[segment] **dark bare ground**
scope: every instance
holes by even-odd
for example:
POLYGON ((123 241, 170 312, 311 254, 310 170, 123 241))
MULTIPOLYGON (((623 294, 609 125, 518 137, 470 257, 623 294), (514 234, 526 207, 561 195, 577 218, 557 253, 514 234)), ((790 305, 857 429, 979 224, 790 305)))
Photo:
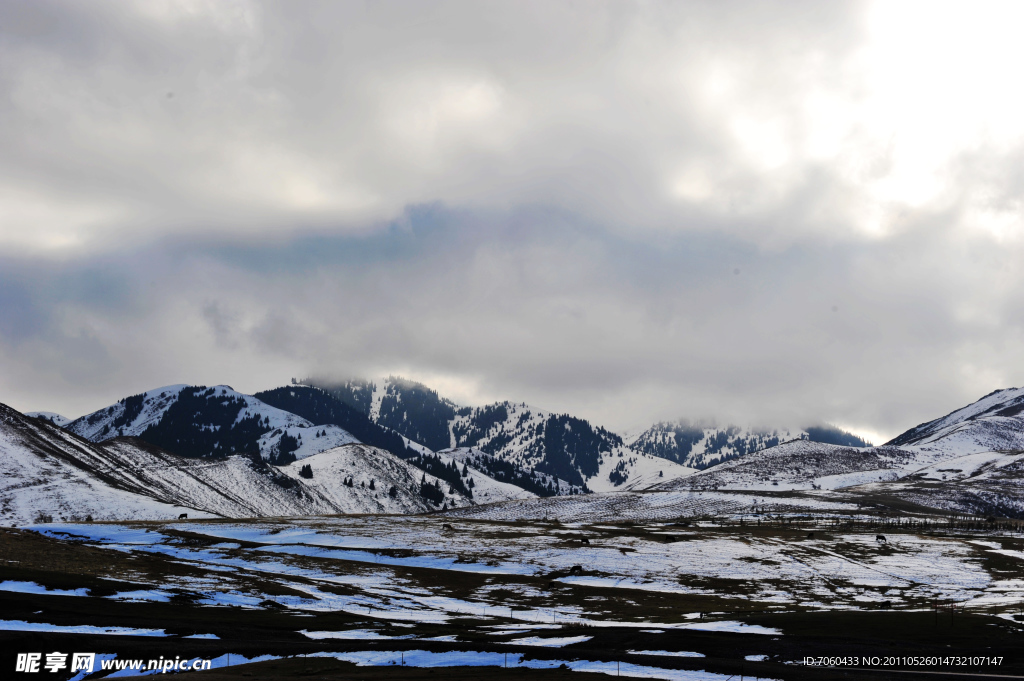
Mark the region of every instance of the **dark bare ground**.
MULTIPOLYGON (((156 627, 183 634, 198 630, 218 633, 220 640, 13 632, 0 632, 0 669, 13 670, 17 652, 84 651, 115 653, 121 658, 193 657, 214 658, 227 653, 249 657, 270 654, 290 658, 183 675, 196 679, 283 678, 365 679, 478 678, 561 678, 570 671, 502 670, 491 667, 450 667, 431 669, 361 667, 331 659, 298 657, 309 654, 373 650, 488 651, 539 659, 620 661, 657 668, 703 670, 723 674, 782 679, 895 678, 958 678, 927 674, 904 675, 878 668, 863 670, 810 668, 788 664, 809 656, 850 657, 983 655, 1005 659, 996 667, 931 667, 933 671, 1024 676, 1024 657, 1021 653, 1020 633, 1009 623, 978 615, 887 612, 775 613, 744 618, 746 622, 782 629, 781 636, 670 630, 658 635, 631 628, 567 628, 557 631, 559 636, 593 635, 590 641, 557 649, 502 645, 476 634, 475 620, 392 631, 426 637, 459 632, 460 643, 444 643, 415 640, 366 641, 309 640, 295 633, 298 628, 329 629, 373 625, 373 621, 356 621, 341 612, 305 617, 270 611, 248 611, 231 608, 202 608, 183 604, 105 603, 101 614, 92 598, 6 594, 0 604, 6 619, 31 619, 34 611, 52 623, 118 623, 123 626, 156 627), (631 650, 699 651, 704 658, 682 658, 629 654, 631 650), (747 655, 768 655, 766 662, 745 662, 747 655)), ((929 667, 901 667, 926 672, 929 667)), ((56 673, 46 678, 67 678, 56 673)))

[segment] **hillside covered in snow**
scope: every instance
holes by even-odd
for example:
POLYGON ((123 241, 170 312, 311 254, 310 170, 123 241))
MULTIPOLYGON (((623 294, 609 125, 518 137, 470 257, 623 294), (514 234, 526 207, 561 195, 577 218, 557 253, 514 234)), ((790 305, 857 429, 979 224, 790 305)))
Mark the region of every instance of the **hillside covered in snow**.
MULTIPOLYGON (((420 384, 391 377, 383 381, 309 385, 299 383, 246 396, 226 386, 169 386, 134 395, 71 422, 47 411, 26 419, 60 451, 71 445, 74 460, 50 471, 60 479, 96 489, 96 496, 122 499, 111 506, 133 513, 161 514, 179 508, 226 516, 371 512, 411 512, 593 493, 649 491, 840 492, 903 500, 930 507, 1022 513, 1024 505, 1018 502, 1024 446, 1024 389, 1000 390, 946 416, 915 427, 885 445, 874 447, 836 428, 758 430, 681 422, 659 424, 628 439, 574 416, 550 412, 520 403, 500 402, 480 407, 460 407, 420 384)), ((27 506, 72 511, 77 503, 55 487, 44 494, 38 485, 27 485, 25 493, 9 491, 10 517, 25 517, 27 506)), ((44 472, 19 472, 19 466, 33 458, 7 446, 13 478, 45 479, 44 472)))
POLYGON ((666 481, 654 487, 660 490, 720 490, 772 492, 834 490, 890 502, 900 501, 952 511, 1024 517, 1024 389, 1009 389, 994 392, 946 416, 917 426, 879 447, 851 447, 799 439, 754 452, 698 472, 690 477, 666 481))
POLYGON ((416 513, 471 504, 471 500, 442 480, 381 449, 361 444, 340 445, 284 466, 272 466, 259 457, 236 454, 215 458, 180 457, 132 436, 120 436, 95 444, 44 419, 27 416, 0 404, 0 523, 22 524, 49 519, 171 519, 184 512, 191 517, 245 517, 336 514, 341 513, 416 513))
POLYGON ((65 428, 95 443, 121 436, 135 436, 151 444, 186 458, 207 458, 239 454, 257 454, 273 464, 284 464, 338 446, 359 441, 352 435, 336 425, 316 425, 300 416, 272 406, 253 396, 238 393, 228 386, 197 386, 171 385, 121 399, 115 404, 72 421, 65 428))

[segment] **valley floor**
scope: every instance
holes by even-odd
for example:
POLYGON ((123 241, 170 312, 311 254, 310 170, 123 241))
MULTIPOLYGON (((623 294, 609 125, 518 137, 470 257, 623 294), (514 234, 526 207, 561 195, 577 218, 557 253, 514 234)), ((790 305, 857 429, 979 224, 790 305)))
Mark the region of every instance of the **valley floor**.
MULTIPOLYGON (((982 531, 955 528, 938 517, 877 518, 861 510, 801 511, 618 522, 472 518, 457 515, 324 517, 221 521, 48 524, 0 531, 0 664, 14 670, 18 652, 95 651, 101 660, 204 658, 217 669, 195 673, 196 678, 288 678, 309 673, 326 678, 424 678, 440 666, 450 678, 478 678, 472 670, 497 678, 555 678, 589 672, 648 678, 724 681, 732 675, 775 679, 904 678, 903 672, 1024 674, 1024 655, 1019 654, 1024 596, 1024 541, 1013 524, 982 531), (805 665, 805 658, 823 656, 857 663, 832 669, 805 665), (908 664, 904 656, 922 656, 927 665, 908 664)), ((67 670, 44 677, 86 679, 95 676, 67 670)))

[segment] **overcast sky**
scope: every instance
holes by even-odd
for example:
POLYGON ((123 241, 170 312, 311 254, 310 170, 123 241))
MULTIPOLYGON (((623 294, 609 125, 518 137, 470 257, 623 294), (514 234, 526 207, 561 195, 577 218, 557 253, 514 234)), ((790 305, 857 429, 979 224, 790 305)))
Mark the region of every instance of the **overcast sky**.
POLYGON ((20 410, 52 410, 76 417, 134 393, 169 383, 228 384, 249 393, 311 374, 372 377, 394 373, 423 381, 464 405, 506 398, 581 416, 619 431, 678 416, 767 425, 839 424, 878 441, 1002 388, 1024 385, 1024 120, 1022 4, 911 2, 424 2, 58 2, 0 2, 0 400, 20 410))

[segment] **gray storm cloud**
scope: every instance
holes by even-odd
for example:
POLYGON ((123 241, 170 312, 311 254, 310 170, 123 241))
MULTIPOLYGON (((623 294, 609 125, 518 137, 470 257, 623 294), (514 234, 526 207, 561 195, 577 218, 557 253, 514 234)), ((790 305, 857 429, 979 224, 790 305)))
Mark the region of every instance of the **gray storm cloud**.
POLYGON ((18 408, 82 413, 130 393, 171 382, 226 383, 253 391, 308 373, 372 376, 394 372, 421 379, 465 403, 509 398, 578 414, 618 429, 682 415, 784 425, 828 421, 887 436, 997 388, 1022 384, 1021 214, 1024 98, 1005 86, 1023 55, 1012 33, 1013 7, 888 3, 356 3, 154 2, 89 4, 37 2, 0 5, 0 348, 2 400, 18 408))

